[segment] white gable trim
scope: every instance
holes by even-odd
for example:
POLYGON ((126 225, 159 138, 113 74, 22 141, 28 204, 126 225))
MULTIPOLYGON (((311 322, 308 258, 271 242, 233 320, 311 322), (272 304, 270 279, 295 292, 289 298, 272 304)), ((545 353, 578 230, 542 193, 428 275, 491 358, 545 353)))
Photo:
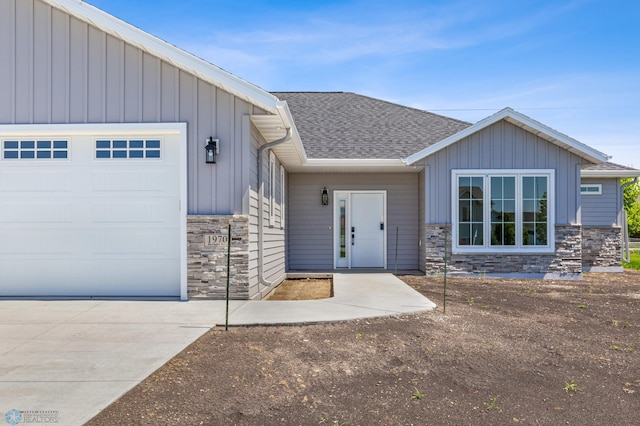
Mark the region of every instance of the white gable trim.
POLYGON ((105 12, 89 4, 79 0, 40 0, 53 7, 71 15, 111 35, 145 51, 240 98, 271 113, 276 113, 277 98, 268 92, 212 64, 158 38, 105 12))
POLYGON ((424 149, 419 152, 408 157, 402 160, 408 164, 412 164, 461 140, 477 132, 498 122, 503 119, 524 129, 581 157, 595 163, 599 163, 606 162, 609 158, 607 155, 584 144, 547 126, 524 115, 510 108, 506 108, 451 136, 424 149))

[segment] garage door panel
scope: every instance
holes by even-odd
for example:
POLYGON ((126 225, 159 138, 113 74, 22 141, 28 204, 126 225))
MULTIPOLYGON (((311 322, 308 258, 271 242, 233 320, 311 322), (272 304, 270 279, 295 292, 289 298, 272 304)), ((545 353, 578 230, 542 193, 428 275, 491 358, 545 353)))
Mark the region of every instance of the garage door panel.
POLYGON ((123 224, 175 224, 179 214, 179 206, 178 202, 175 198, 143 200, 137 199, 116 199, 93 202, 92 215, 92 221, 97 224, 106 224, 110 223, 123 224))
POLYGON ((32 223, 69 223, 72 219, 72 204, 68 202, 47 202, 39 200, 35 201, 20 200, 13 202, 0 202, 0 209, 2 212, 0 219, 2 223, 9 224, 32 223))
POLYGON ((172 170, 177 169, 174 167, 170 168, 164 167, 164 171, 153 171, 153 166, 144 165, 145 171, 125 172, 119 171, 115 169, 108 171, 92 173, 92 188, 94 192, 116 192, 120 193, 133 192, 158 192, 163 193, 176 188, 177 182, 170 177, 172 170))
POLYGON ((29 271, 33 269, 33 261, 24 260, 11 262, 1 260, 0 265, 3 269, 12 271, 10 275, 3 275, 2 284, 2 296, 114 296, 176 296, 175 283, 180 279, 179 274, 166 266, 172 259, 161 259, 141 263, 137 261, 124 262, 119 259, 107 260, 98 265, 88 260, 78 260, 72 264, 59 261, 58 260, 39 260, 39 267, 40 273, 35 274, 29 271), (92 280, 88 282, 85 272, 88 268, 94 270, 92 280), (10 281, 11 285, 4 285, 10 281))
POLYGON ((73 184, 73 176, 69 171, 57 170, 40 170, 32 165, 29 165, 28 170, 8 170, 4 169, 7 165, 5 160, 2 165, 4 170, 0 174, 0 193, 32 193, 49 194, 59 192, 68 192, 72 190, 73 184))
POLYGON ((125 258, 131 255, 135 255, 139 258, 164 256, 165 257, 174 257, 179 256, 179 239, 175 237, 177 229, 163 229, 159 230, 138 230, 134 232, 125 229, 115 230, 111 230, 107 232, 95 232, 87 239, 90 243, 90 250, 92 254, 105 254, 116 255, 125 258))
MULTIPOLYGON (((13 229, 0 232, 0 254, 5 258, 16 260, 28 256, 35 261, 38 255, 55 255, 59 258, 63 258, 67 257, 73 253, 73 243, 68 237, 68 231, 57 229, 40 229, 36 231, 29 229, 13 229)), ((32 262, 31 268, 41 268, 40 263, 32 262)), ((2 270, 3 275, 11 268, 6 268, 2 270)))
POLYGON ((70 295, 67 291, 71 290, 73 273, 72 266, 69 262, 61 262, 56 259, 26 259, 22 259, 4 260, 0 261, 0 266, 4 272, 0 284, 0 288, 2 296, 47 296, 70 295))

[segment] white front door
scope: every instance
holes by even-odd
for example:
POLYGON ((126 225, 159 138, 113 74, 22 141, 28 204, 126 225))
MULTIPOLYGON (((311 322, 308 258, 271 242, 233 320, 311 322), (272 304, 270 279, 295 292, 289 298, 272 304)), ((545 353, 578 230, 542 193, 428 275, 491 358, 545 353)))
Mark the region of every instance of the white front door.
POLYGON ((336 192, 335 199, 335 264, 336 268, 385 268, 386 238, 386 193, 382 191, 364 191, 362 192, 336 192))

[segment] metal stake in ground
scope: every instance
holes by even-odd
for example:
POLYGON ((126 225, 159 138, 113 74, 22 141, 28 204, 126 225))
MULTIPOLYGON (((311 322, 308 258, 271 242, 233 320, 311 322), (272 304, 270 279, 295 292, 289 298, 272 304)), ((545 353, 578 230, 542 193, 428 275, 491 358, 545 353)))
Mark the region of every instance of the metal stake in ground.
POLYGON ((445 224, 444 233, 444 279, 443 300, 443 314, 446 313, 446 299, 447 277, 447 227, 445 224))
POLYGON ((227 262, 227 270, 226 293, 226 312, 225 327, 225 331, 229 330, 228 329, 229 315, 229 301, 230 279, 230 259, 231 239, 232 241, 231 234, 231 223, 228 226, 228 239, 227 262))

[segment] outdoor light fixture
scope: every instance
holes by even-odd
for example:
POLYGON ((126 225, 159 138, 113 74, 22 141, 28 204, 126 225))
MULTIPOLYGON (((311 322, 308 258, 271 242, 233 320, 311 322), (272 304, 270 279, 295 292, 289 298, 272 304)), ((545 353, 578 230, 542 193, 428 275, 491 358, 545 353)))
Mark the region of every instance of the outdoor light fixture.
POLYGON ((206 153, 206 163, 210 163, 214 164, 216 163, 215 156, 219 154, 219 140, 208 137, 207 143, 205 147, 206 153))
POLYGON ((329 203, 329 197, 328 192, 326 187, 324 187, 322 193, 321 199, 322 205, 328 205, 329 203))

